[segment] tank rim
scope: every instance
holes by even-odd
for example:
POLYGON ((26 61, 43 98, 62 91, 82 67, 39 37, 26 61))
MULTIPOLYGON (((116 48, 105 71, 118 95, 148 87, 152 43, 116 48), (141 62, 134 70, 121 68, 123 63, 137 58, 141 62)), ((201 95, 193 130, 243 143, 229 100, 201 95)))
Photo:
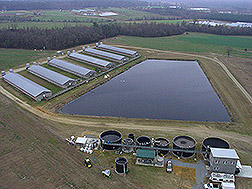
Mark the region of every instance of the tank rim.
POLYGON ((174 146, 174 144, 179 147, 183 149, 194 148, 195 147, 197 143, 195 139, 193 137, 184 135, 181 135, 174 137, 172 142, 173 144, 174 146), (191 138, 194 144, 192 146, 188 147, 184 147, 179 144, 176 143, 176 139, 181 138, 184 137, 191 140, 191 138))

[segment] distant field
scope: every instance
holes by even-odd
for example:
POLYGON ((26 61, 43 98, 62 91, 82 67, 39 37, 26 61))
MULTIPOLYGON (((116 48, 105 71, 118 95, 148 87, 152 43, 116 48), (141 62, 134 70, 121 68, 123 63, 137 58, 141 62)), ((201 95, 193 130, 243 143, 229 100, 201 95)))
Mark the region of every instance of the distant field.
POLYGON ((46 57, 55 54, 55 51, 42 51, 44 52, 38 51, 29 50, 13 49, 1 49, 0 47, 0 61, 1 59, 0 66, 0 70, 3 70, 11 68, 30 62, 37 61, 42 58, 42 59, 46 60, 46 57))
POLYGON ((0 29, 24 28, 25 26, 25 28, 30 27, 28 28, 34 27, 46 29, 47 27, 48 29, 55 28, 62 28, 68 26, 73 26, 71 27, 83 25, 89 26, 93 25, 93 23, 77 22, 24 22, 12 23, 6 22, 4 23, 0 23, 0 29))
POLYGON ((137 23, 140 22, 151 22, 164 23, 175 24, 180 23, 184 21, 187 22, 192 21, 192 19, 188 19, 184 20, 183 19, 179 20, 175 19, 177 20, 146 20, 136 21, 137 23))
POLYGON ((167 18, 169 17, 157 14, 150 13, 141 11, 133 10, 118 8, 108 8, 101 11, 109 11, 114 12, 119 14, 116 16, 111 16, 110 18, 123 21, 128 20, 143 20, 154 19, 167 18))
POLYGON ((224 36, 207 34, 199 33, 189 33, 187 36, 186 34, 180 35, 167 37, 153 38, 134 37, 126 36, 122 36, 115 38, 109 39, 108 42, 128 45, 148 48, 152 48, 162 50, 180 51, 184 52, 203 53, 210 53, 208 52, 214 53, 225 54, 225 47, 230 46, 234 49, 231 53, 231 56, 239 56, 243 57, 252 58, 252 36, 224 36), (245 47, 249 52, 244 52, 245 47))

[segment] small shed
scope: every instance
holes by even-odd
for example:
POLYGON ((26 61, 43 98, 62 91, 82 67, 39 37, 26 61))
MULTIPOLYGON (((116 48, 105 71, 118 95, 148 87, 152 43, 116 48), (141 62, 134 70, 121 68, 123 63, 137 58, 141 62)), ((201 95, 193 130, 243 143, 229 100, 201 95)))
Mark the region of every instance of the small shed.
POLYGON ((85 146, 87 141, 87 137, 77 137, 76 141, 75 142, 76 147, 84 147, 85 146))
POLYGON ((156 154, 155 150, 149 149, 137 149, 136 158, 137 158, 136 163, 137 165, 154 166, 158 166, 162 167, 163 165, 162 161, 161 163, 158 163, 157 161, 156 154))

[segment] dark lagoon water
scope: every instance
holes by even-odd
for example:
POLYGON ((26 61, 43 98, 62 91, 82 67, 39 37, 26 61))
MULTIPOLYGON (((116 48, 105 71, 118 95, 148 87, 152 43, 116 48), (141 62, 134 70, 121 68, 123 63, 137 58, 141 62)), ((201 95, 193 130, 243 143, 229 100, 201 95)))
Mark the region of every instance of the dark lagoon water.
POLYGON ((178 120, 201 121, 207 121, 230 122, 230 118, 224 106, 216 94, 202 70, 196 61, 181 61, 159 60, 146 60, 127 71, 112 79, 108 82, 83 95, 77 99, 63 106, 60 111, 64 113, 83 115, 108 116, 119 117, 138 118, 161 119, 178 120))

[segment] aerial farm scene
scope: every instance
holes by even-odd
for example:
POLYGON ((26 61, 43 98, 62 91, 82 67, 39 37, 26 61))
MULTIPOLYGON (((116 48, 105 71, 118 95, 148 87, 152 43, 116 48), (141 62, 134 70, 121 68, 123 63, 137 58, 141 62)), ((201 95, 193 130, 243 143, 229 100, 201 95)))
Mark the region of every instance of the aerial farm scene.
POLYGON ((180 0, 169 1, 165 0, 54 0, 50 1, 34 0, 0 0, 0 144, 0 188, 131 188, 206 189, 245 189, 252 188, 252 27, 252 4, 244 0, 223 1, 211 0, 204 1, 180 0))

